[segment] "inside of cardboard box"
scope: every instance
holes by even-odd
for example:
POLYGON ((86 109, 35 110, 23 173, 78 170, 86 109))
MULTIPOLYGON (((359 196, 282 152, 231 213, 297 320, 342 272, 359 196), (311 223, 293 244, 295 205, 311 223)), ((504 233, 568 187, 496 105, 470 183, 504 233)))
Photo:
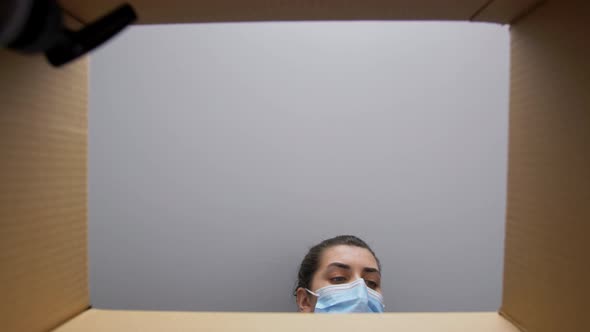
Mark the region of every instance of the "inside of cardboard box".
MULTIPOLYGON (((585 319, 590 276, 587 235, 590 231, 590 158, 590 121, 589 104, 590 48, 586 42, 590 5, 581 1, 549 1, 528 15, 513 12, 502 17, 520 17, 512 29, 512 52, 509 180, 507 218, 507 240, 502 313, 514 326, 495 313, 479 314, 391 314, 369 317, 362 315, 337 319, 332 316, 306 315, 174 313, 88 310, 86 247, 86 62, 79 62, 64 71, 52 72, 40 58, 21 58, 3 51, 0 55, 1 80, 0 144, 3 159, 0 164, 1 196, 0 284, 2 296, 0 307, 2 329, 9 331, 47 331, 73 318, 61 327, 63 331, 110 331, 124 328, 142 330, 193 330, 202 326, 225 330, 268 330, 283 326, 322 330, 339 327, 343 330, 374 329, 392 330, 392 326, 411 331, 515 331, 517 325, 524 331, 590 331, 589 320, 585 319)), ((163 11, 165 18, 158 18, 157 9, 147 1, 135 1, 153 22, 177 22, 190 19, 196 21, 194 11, 163 11)), ((313 1, 301 1, 303 12, 286 5, 296 15, 280 16, 286 9, 275 8, 265 14, 267 19, 296 19, 309 16, 313 1)), ((97 16, 101 5, 64 0, 77 15, 97 16)), ((475 8, 477 16, 491 8, 503 8, 509 2, 529 7, 530 1, 496 1, 481 2, 475 8)), ((202 21, 223 19, 232 5, 207 6, 211 10, 202 21)), ((345 10, 335 18, 383 17, 374 8, 359 14, 345 10)), ((426 18, 429 13, 409 11, 413 18, 426 18)), ((243 8, 243 19, 252 18, 256 13, 243 8)), ((319 11, 324 17, 335 8, 328 5, 319 11)), ((453 15, 441 14, 440 18, 453 19, 453 15)), ((379 2, 400 5, 401 1, 379 2)), ((385 18, 394 18, 389 10, 385 18)), ((177 5, 189 3, 178 0, 177 5)))

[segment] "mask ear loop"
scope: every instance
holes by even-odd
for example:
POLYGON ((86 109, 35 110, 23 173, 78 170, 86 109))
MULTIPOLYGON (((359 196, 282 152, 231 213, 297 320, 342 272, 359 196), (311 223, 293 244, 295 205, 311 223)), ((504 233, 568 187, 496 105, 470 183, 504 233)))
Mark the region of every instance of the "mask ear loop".
MULTIPOLYGON (((316 293, 312 291, 307 288, 304 288, 307 292, 314 296, 319 297, 319 294, 316 293)), ((302 310, 300 307, 299 309, 300 313, 302 310)))
POLYGON ((314 296, 319 297, 319 294, 312 291, 306 288, 304 289, 309 293, 314 296))

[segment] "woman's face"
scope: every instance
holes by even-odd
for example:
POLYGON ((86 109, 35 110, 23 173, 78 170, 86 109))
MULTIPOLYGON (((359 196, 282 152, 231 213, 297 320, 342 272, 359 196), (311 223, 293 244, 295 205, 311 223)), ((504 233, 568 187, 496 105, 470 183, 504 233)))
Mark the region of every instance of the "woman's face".
MULTIPOLYGON (((324 251, 320 260, 318 269, 312 279, 310 286, 310 290, 315 291, 323 287, 337 284, 350 283, 360 278, 364 279, 368 287, 381 293, 381 276, 376 259, 369 250, 356 246, 342 245, 338 245, 329 248, 324 251)), ((309 294, 304 289, 300 288, 297 292, 297 301, 300 311, 305 312, 313 312, 317 301, 316 297, 309 294)))

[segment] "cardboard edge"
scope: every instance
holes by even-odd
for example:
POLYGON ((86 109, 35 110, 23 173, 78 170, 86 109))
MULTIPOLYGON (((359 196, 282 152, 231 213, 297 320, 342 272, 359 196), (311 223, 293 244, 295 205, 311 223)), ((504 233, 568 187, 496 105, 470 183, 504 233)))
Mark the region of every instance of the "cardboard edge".
MULTIPOLYGON (((380 1, 366 4, 359 0, 341 3, 329 1, 305 0, 294 2, 268 2, 252 1, 254 8, 239 6, 238 10, 229 11, 220 15, 219 10, 222 6, 233 8, 232 4, 215 5, 213 11, 207 9, 214 0, 204 1, 205 15, 192 17, 186 13, 179 15, 171 15, 169 10, 155 12, 145 9, 153 9, 158 3, 148 0, 128 0, 138 13, 139 19, 132 24, 140 25, 163 24, 206 23, 263 22, 320 21, 443 21, 467 21, 496 0, 460 1, 456 3, 439 3, 435 1, 426 1, 416 6, 410 1, 398 1, 388 2, 380 1), (386 9, 395 8, 394 15, 384 15, 384 10, 372 11, 371 14, 359 16, 357 10, 348 15, 333 15, 341 12, 347 6, 378 9, 382 7, 386 9), (286 15, 287 12, 300 12, 294 15, 286 15), (301 9, 307 7, 307 13, 301 13, 301 9), (248 12, 245 16, 239 13, 248 12), (318 13, 318 8, 323 10, 318 13), (333 7, 327 9, 322 7, 333 7)), ((107 1, 104 5, 90 5, 72 0, 59 0, 63 9, 79 19, 87 22, 99 17, 98 11, 119 3, 112 0, 107 1)), ((190 3, 185 0, 181 0, 168 5, 168 7, 190 3)), ((504 22, 490 20, 489 23, 503 24, 504 22)))
POLYGON ((54 331, 58 330, 72 321, 77 319, 83 314, 88 312, 92 309, 93 309, 91 305, 88 305, 88 306, 81 310, 81 311, 57 324, 57 325, 50 329, 49 331, 54 331))
MULTIPOLYGON (((57 329, 92 309, 92 306, 90 302, 90 285, 89 262, 88 237, 88 199, 86 199, 86 206, 85 230, 86 254, 84 258, 84 263, 86 271, 86 303, 77 310, 50 329, 52 331, 57 329)), ((82 56, 74 61, 84 61, 86 69, 86 103, 86 113, 89 109, 90 77, 90 59, 88 54, 82 56)), ((74 16, 67 12, 64 12, 63 19, 64 19, 64 23, 68 28, 79 29, 84 27, 85 23, 74 16)), ((86 153, 86 198, 88 197, 88 161, 87 150, 86 153)), ((88 149, 88 129, 86 131, 86 149, 88 149)), ((88 116, 86 118, 86 128, 88 128, 88 116)))
POLYGON ((528 330, 518 321, 506 312, 503 307, 501 307, 498 312, 498 314, 508 321, 513 325, 519 330, 523 332, 528 332, 528 330))
POLYGON ((542 5, 547 0, 537 0, 524 6, 519 4, 513 5, 512 0, 491 0, 486 2, 483 6, 472 15, 469 20, 473 22, 486 22, 502 24, 502 25, 511 24, 535 10, 538 6, 542 5), (507 1, 510 1, 509 4, 521 9, 513 10, 506 14, 501 14, 496 11, 502 11, 503 7, 507 6, 507 1))
POLYGON ((64 23, 69 27, 72 28, 81 28, 87 25, 87 23, 78 16, 73 13, 66 8, 62 8, 63 14, 64 23))
MULTIPOLYGON (((508 24, 512 26, 517 22, 523 19, 532 14, 539 8, 543 6, 546 2, 546 0, 540 0, 527 7, 515 16, 508 20, 508 24)), ((503 293, 502 304, 498 312, 498 313, 518 329, 523 332, 528 332, 528 330, 523 324, 515 318, 505 309, 504 304, 505 299, 503 293)), ((508 209, 506 209, 505 214, 505 225, 506 231, 508 228, 508 209)), ((504 243, 504 265, 509 254, 504 243)), ((506 275, 504 270, 503 275, 503 285, 505 283, 506 275)), ((505 292, 506 290, 504 285, 502 291, 505 292)), ((508 197, 505 199, 507 200, 506 204, 508 204, 508 197)), ((509 84, 512 85, 512 82, 509 84)))
MULTIPOLYGON (((205 324, 205 329, 235 331, 233 330, 256 331, 265 330, 265 327, 279 326, 280 322, 291 323, 295 317, 298 325, 304 326, 312 322, 326 324, 331 318, 329 314, 313 318, 317 315, 302 315, 295 312, 230 312, 196 311, 123 310, 101 309, 89 309, 53 331, 85 331, 89 328, 94 331, 133 330, 138 330, 145 326, 151 331, 177 330, 180 325, 183 331, 205 324)), ((486 327, 484 331, 519 331, 518 327, 494 310, 489 312, 408 312, 384 313, 390 320, 394 316, 399 316, 394 321, 398 322, 394 325, 398 328, 424 331, 431 330, 436 331, 437 322, 443 323, 445 331, 452 331, 457 328, 461 331, 471 330, 478 327, 486 327), (464 324, 455 324, 465 318, 464 324), (414 326, 417 321, 419 326, 414 326), (426 329, 429 324, 431 329, 426 329)), ((349 331, 360 330, 365 325, 353 318, 352 325, 343 325, 349 331)), ((383 325, 376 325, 377 330, 387 330, 383 325)), ((350 319, 356 315, 347 315, 350 319)))
POLYGON ((476 21, 477 17, 489 7, 495 0, 488 0, 470 16, 469 21, 476 21))

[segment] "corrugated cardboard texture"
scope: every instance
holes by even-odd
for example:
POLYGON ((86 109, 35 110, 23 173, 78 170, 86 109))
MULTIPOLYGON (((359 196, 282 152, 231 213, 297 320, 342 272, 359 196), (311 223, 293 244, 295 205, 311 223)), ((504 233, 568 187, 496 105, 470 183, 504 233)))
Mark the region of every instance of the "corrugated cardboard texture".
MULTIPOLYGON (((155 1, 145 0, 128 0, 138 12, 139 24, 166 23, 255 21, 302 20, 460 20, 481 19, 475 15, 480 12, 482 20, 503 23, 516 16, 531 3, 539 0, 495 0, 502 4, 490 6, 490 0, 347 0, 297 0, 293 1, 277 0, 202 0, 198 1, 184 0, 155 1), (490 14, 483 15, 486 8, 490 9, 490 14)), ((87 22, 93 20, 122 2, 117 0, 92 1, 68 0, 59 1, 74 15, 87 22)))
POLYGON ((590 292, 590 39, 590 3, 583 1, 549 1, 512 26, 509 169, 504 286, 502 312, 527 331, 542 332, 566 331, 571 332, 590 332, 590 319, 588 315, 590 292))
POLYGON ((24 56, 0 50, 0 296, 0 331, 41 331, 56 327, 88 307, 86 220, 86 209, 87 85, 87 62, 83 60, 58 70, 49 66, 44 58, 24 56))
POLYGON ((85 312, 55 331, 58 332, 82 332, 140 331, 144 332, 167 331, 249 331, 283 331, 287 332, 316 331, 381 331, 385 332, 398 331, 427 332, 459 332, 463 331, 478 332, 515 332, 519 330, 495 312, 481 313, 419 313, 385 314, 319 315, 295 313, 208 313, 128 311, 117 311, 97 310, 93 309, 85 312))

